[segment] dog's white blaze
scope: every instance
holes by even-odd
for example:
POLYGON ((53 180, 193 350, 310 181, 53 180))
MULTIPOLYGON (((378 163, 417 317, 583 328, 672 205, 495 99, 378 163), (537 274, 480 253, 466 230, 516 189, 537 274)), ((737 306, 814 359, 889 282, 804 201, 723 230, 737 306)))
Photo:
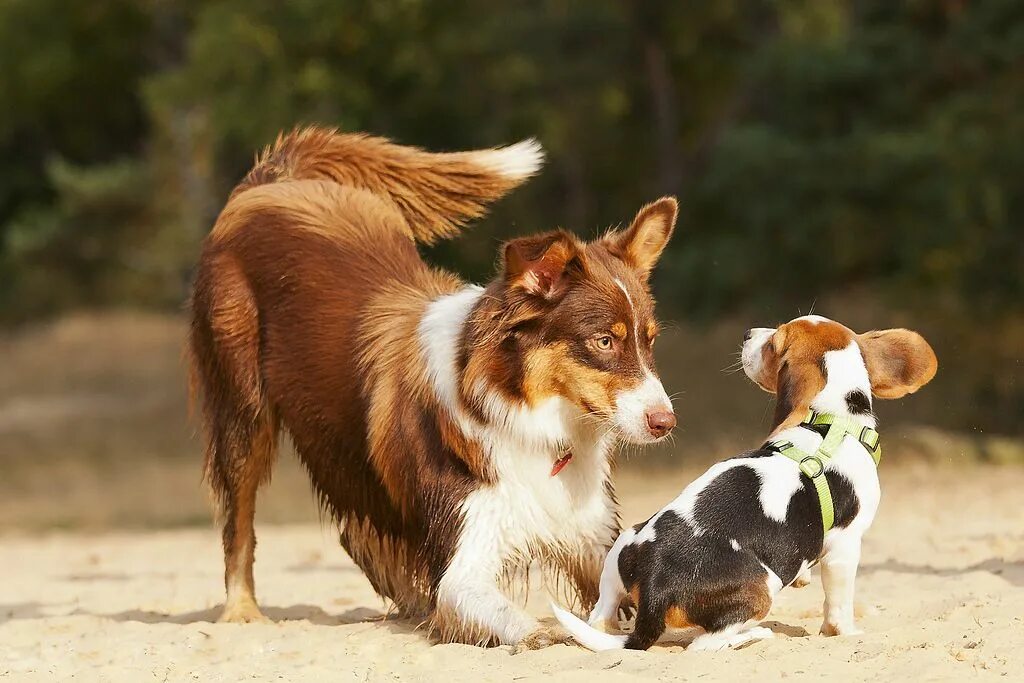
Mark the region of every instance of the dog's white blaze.
POLYGON ((619 278, 615 278, 615 282, 625 296, 630 309, 630 312, 633 323, 633 338, 638 360, 644 371, 650 373, 643 359, 640 348, 639 323, 635 308, 630 295, 624 284, 619 278))
POLYGON ((539 625, 535 619, 511 603, 498 587, 497 581, 508 559, 533 557, 536 547, 555 546, 598 568, 617 528, 615 507, 604 486, 610 475, 609 455, 613 440, 604 430, 578 418, 581 411, 558 397, 533 407, 515 406, 482 392, 485 411, 494 424, 480 425, 464 414, 459 402, 456 355, 464 321, 483 290, 473 286, 430 303, 420 325, 419 334, 429 379, 439 399, 465 432, 479 439, 495 472, 495 484, 473 490, 462 505, 463 527, 450 563, 439 583, 437 597, 439 606, 455 611, 464 622, 478 624, 497 636, 504 643, 514 643, 539 625), (554 478, 550 470, 562 447, 572 448, 573 461, 554 478))
POLYGON ((472 156, 472 160, 508 178, 517 180, 532 176, 541 168, 545 159, 545 153, 540 143, 536 139, 530 138, 505 147, 466 153, 472 156))
POLYGON ((647 412, 661 410, 672 411, 671 402, 660 381, 645 363, 640 346, 639 323, 635 308, 627 288, 620 279, 615 278, 616 285, 621 289, 628 303, 633 324, 633 339, 637 358, 644 375, 643 381, 634 389, 618 392, 615 398, 615 421, 622 433, 632 441, 643 443, 657 440, 649 432, 647 424, 647 412))
POLYGON ((734 551, 739 551, 741 550, 741 546, 736 539, 729 539, 730 545, 734 551))

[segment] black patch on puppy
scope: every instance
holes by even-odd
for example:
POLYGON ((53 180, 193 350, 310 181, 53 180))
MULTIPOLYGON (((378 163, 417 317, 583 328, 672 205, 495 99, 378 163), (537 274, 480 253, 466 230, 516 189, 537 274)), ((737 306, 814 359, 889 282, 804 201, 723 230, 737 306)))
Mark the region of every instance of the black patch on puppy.
POLYGON ((787 585, 795 578, 803 562, 817 558, 821 551, 823 540, 820 507, 813 482, 805 475, 801 475, 802 487, 791 497, 784 522, 780 522, 765 515, 759 496, 761 485, 760 477, 752 467, 738 466, 725 471, 713 480, 699 495, 694 506, 693 520, 700 528, 737 541, 741 547, 749 549, 787 585))
POLYGON ((857 390, 853 390, 846 395, 845 400, 849 411, 853 414, 872 414, 871 405, 869 397, 863 391, 857 390))

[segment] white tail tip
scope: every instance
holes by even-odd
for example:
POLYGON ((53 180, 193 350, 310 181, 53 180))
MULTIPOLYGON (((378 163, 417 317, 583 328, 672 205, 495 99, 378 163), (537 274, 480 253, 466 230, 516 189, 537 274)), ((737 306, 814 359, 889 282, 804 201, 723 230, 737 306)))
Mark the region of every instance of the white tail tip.
POLYGON ((508 179, 519 180, 530 177, 537 173, 544 163, 545 155, 543 148, 535 138, 530 138, 505 147, 479 151, 474 160, 508 179))
POLYGON ((552 601, 550 605, 555 616, 564 628, 569 631, 577 642, 588 649, 595 651, 615 650, 624 648, 628 636, 609 634, 596 629, 569 612, 561 608, 552 601))

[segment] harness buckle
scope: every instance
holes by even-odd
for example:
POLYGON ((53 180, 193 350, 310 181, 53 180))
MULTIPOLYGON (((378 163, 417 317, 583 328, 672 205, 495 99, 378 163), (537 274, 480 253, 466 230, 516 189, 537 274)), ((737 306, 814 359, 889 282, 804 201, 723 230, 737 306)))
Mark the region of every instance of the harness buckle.
POLYGON ((862 446, 866 448, 869 452, 873 454, 877 452, 881 440, 876 438, 873 445, 866 439, 866 435, 869 430, 869 427, 863 426, 858 439, 862 446))
POLYGON ((818 456, 814 455, 809 455, 801 459, 799 464, 802 471, 810 478, 814 479, 822 475, 824 471, 824 464, 818 456), (804 465, 809 461, 815 463, 817 466, 817 471, 813 473, 809 471, 809 467, 804 465))

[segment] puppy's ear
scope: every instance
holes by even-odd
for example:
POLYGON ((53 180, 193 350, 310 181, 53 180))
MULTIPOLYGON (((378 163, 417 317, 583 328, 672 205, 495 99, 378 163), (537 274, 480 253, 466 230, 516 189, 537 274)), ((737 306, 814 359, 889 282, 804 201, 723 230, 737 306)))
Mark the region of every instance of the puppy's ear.
POLYGON ((916 391, 931 380, 936 373, 938 364, 934 351, 920 334, 906 329, 892 329, 864 333, 856 337, 862 350, 865 360, 873 394, 878 398, 895 399, 916 391))
POLYGON ((674 197, 664 197, 645 206, 640 210, 627 229, 615 231, 604 238, 610 251, 646 277, 652 270, 670 238, 675 226, 679 205, 674 197))
POLYGON ((520 238, 507 242, 504 248, 504 271, 506 283, 511 287, 518 287, 530 294, 548 300, 553 300, 562 296, 568 288, 570 271, 579 264, 580 248, 575 238, 561 230, 540 235, 520 238))

